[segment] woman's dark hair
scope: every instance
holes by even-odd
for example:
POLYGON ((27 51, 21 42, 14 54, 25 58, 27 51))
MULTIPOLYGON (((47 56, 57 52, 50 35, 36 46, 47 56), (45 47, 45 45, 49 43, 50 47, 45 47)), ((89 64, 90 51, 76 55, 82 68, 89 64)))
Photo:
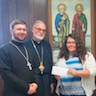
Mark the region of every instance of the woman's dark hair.
POLYGON ((67 47, 66 48, 67 39, 70 37, 74 39, 76 43, 76 53, 75 51, 73 55, 76 56, 78 56, 80 60, 80 61, 85 60, 85 56, 87 52, 87 48, 86 50, 85 45, 81 40, 79 35, 78 37, 78 34, 71 33, 73 34, 70 34, 66 37, 61 49, 60 50, 58 58, 62 58, 63 57, 67 60, 69 57, 69 53, 67 47))

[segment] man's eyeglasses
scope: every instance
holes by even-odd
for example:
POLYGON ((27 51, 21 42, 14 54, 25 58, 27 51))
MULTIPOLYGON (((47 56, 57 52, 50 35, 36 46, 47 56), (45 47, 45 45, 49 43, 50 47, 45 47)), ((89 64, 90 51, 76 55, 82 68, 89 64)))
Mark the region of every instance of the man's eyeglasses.
POLYGON ((46 29, 43 29, 35 27, 35 28, 37 31, 41 31, 46 32, 46 29))

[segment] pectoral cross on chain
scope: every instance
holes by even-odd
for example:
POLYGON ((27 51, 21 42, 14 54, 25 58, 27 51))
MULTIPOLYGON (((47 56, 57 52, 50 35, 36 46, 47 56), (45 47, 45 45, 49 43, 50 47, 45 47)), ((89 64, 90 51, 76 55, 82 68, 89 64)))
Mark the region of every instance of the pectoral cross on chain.
POLYGON ((31 64, 28 60, 27 65, 29 68, 29 70, 32 70, 31 64))

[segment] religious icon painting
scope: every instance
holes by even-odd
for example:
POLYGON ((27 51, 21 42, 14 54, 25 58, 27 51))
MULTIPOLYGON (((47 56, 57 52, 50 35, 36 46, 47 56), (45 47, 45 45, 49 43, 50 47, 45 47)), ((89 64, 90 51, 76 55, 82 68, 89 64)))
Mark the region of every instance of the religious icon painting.
POLYGON ((53 56, 54 62, 56 62, 59 51, 62 46, 63 43, 67 35, 73 32, 74 32, 74 33, 79 35, 82 41, 85 45, 87 47, 90 49, 91 49, 91 30, 92 32, 91 27, 91 12, 92 8, 91 10, 91 2, 93 1, 89 0, 48 0, 48 8, 49 12, 48 16, 49 18, 48 22, 49 20, 49 25, 50 25, 49 27, 51 32, 50 33, 52 37, 52 42, 53 52, 53 56))

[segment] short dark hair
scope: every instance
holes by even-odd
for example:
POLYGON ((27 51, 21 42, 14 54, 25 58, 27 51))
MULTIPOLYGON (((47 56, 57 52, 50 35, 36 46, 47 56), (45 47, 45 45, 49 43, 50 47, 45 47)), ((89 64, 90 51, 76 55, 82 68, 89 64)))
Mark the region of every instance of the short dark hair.
POLYGON ((16 19, 14 20, 10 23, 10 30, 12 30, 13 29, 15 25, 20 24, 22 24, 27 25, 25 21, 24 20, 16 19))

